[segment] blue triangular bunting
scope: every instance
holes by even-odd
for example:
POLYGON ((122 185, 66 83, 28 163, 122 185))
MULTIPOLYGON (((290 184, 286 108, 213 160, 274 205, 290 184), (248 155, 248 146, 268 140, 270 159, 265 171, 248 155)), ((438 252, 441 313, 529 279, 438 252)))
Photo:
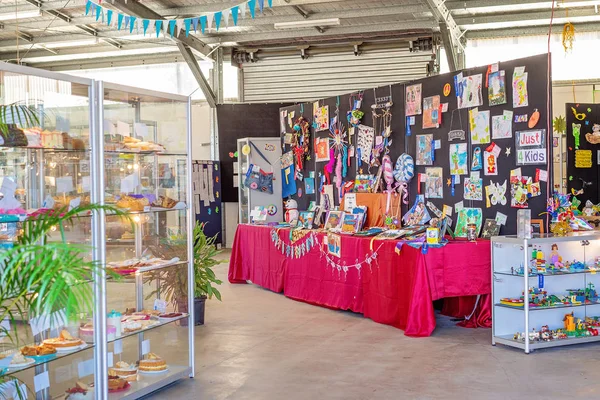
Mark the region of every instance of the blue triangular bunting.
POLYGON ((129 32, 132 33, 135 26, 136 17, 132 16, 130 16, 130 19, 129 32))
POLYGON ((143 30, 143 34, 146 35, 147 31, 147 30, 149 26, 150 21, 146 19, 144 19, 143 21, 142 19, 143 30))
POLYGON ((187 38, 189 36, 189 32, 191 27, 191 19, 185 19, 184 21, 185 29, 185 34, 187 38))
POLYGON ((192 20, 192 21, 195 33, 196 32, 197 32, 199 22, 200 18, 198 17, 197 17, 192 20))
POLYGON ((235 25, 237 25, 239 9, 239 7, 237 6, 231 8, 231 13, 234 24, 235 25))
POLYGON ((220 10, 219 12, 215 12, 214 16, 216 29, 218 32, 220 25, 222 16, 222 12, 220 10))
POLYGON ((260 12, 262 13, 264 8, 264 0, 258 0, 258 4, 260 12))
POLYGON ((248 6, 250 10, 251 18, 254 19, 255 17, 256 0, 249 0, 248 2, 248 6))
POLYGON ((102 7, 98 5, 96 5, 96 13, 95 20, 98 21, 102 12, 102 7))
POLYGON ((272 8, 272 0, 268 0, 268 4, 269 8, 272 8))
POLYGON ((203 35, 205 32, 206 27, 207 23, 207 16, 201 16, 200 19, 201 31, 203 35))
POLYGON ((112 18, 113 12, 113 10, 108 10, 106 11, 107 19, 107 25, 111 25, 112 18))
POLYGON ((85 13, 85 15, 89 15, 91 9, 92 3, 92 2, 88 0, 86 4, 85 13))
POLYGON ((162 28, 162 20, 156 20, 155 23, 156 32, 156 36, 158 37, 160 32, 161 32, 162 28))
POLYGON ((172 38, 174 35, 174 31, 176 24, 176 20, 169 20, 168 24, 169 30, 169 32, 172 38))
POLYGON ((117 17, 117 20, 118 30, 121 30, 122 25, 123 21, 124 15, 119 13, 117 17))

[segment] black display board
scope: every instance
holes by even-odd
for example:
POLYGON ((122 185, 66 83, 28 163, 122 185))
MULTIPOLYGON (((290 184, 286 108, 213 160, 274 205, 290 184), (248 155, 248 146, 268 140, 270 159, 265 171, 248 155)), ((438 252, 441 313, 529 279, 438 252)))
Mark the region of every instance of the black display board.
MULTIPOLYGON (((432 134, 434 140, 440 140, 440 148, 435 151, 435 160, 432 166, 415 166, 415 176, 410 185, 409 192, 410 204, 402 210, 403 215, 412 204, 418 191, 418 173, 424 173, 427 167, 443 167, 443 199, 425 199, 441 210, 444 204, 453 207, 463 199, 465 174, 461 176, 460 184, 455 185, 454 196, 447 182, 450 176, 449 148, 451 143, 448 139, 448 132, 453 129, 465 130, 468 153, 468 167, 471 172, 472 153, 479 146, 483 159, 483 152, 490 144, 472 144, 469 123, 469 108, 458 109, 453 77, 462 72, 463 76, 482 74, 482 105, 476 108, 480 111, 490 110, 490 132, 492 128, 492 117, 503 114, 505 110, 514 112, 512 120, 512 137, 490 140, 502 148, 497 160, 498 176, 486 176, 481 169, 480 174, 483 181, 483 201, 464 200, 464 207, 482 208, 483 220, 496 217, 497 211, 507 215, 507 224, 501 228, 501 234, 516 234, 516 220, 517 208, 511 207, 510 181, 510 171, 520 166, 523 176, 535 177, 538 169, 547 171, 549 182, 540 182, 541 195, 529 199, 528 206, 534 219, 545 210, 548 188, 552 188, 552 130, 548 118, 548 106, 551 102, 548 84, 550 78, 548 66, 549 58, 547 54, 499 63, 499 70, 505 71, 506 104, 489 106, 488 91, 486 86, 488 66, 469 69, 453 73, 429 77, 417 81, 365 90, 361 109, 365 114, 361 123, 373 127, 372 106, 376 98, 392 95, 392 143, 389 154, 393 162, 405 151, 416 160, 416 136, 422 134, 432 134), (442 122, 438 128, 422 129, 422 114, 415 116, 414 125, 410 126, 411 135, 407 136, 405 110, 405 95, 407 85, 422 84, 422 98, 439 95, 441 104, 448 103, 448 111, 442 113, 442 122), (515 115, 527 115, 528 120, 537 109, 539 120, 534 129, 545 129, 546 160, 542 165, 517 165, 516 132, 530 130, 527 122, 514 122, 515 115), (523 66, 527 72, 528 106, 513 108, 513 95, 512 82, 514 69, 523 66), (506 205, 499 204, 486 207, 485 187, 491 182, 503 184, 506 179, 506 205), (451 90, 445 97, 443 87, 450 84, 451 90), (511 154, 506 153, 508 146, 511 154)), ((338 103, 340 119, 346 124, 346 112, 350 109, 349 94, 320 100, 318 104, 329 106, 329 118, 333 116, 338 103)), ((318 200, 317 196, 306 196, 301 197, 293 196, 298 202, 301 210, 305 208, 310 200, 318 200)), ((320 173, 326 163, 316 162, 315 167, 315 183, 318 194, 320 173)), ((356 159, 354 156, 345 181, 352 180, 357 174, 356 159)), ((303 105, 304 115, 309 117, 312 125, 312 103, 303 105)), ((311 128, 311 139, 328 137, 328 131, 315 132, 311 128)), ((368 169, 363 163, 363 173, 377 174, 377 168, 368 169)), ((457 214, 453 212, 453 220, 456 225, 457 214)), ((297 110, 299 106, 287 110, 297 110)), ((352 141, 356 145, 356 136, 352 141)), ((309 171, 303 171, 306 177, 309 171)))
MULTIPOLYGON (((566 175, 568 193, 576 194, 577 199, 581 201, 583 206, 589 199, 594 205, 600 201, 599 190, 600 170, 599 166, 600 160, 598 153, 600 150, 600 144, 591 143, 586 137, 586 134, 592 134, 594 125, 600 123, 600 105, 594 104, 566 103, 566 132, 567 177, 566 175), (579 146, 576 145, 576 139, 574 135, 574 124, 579 126, 579 146), (582 193, 578 193, 584 186, 585 181, 586 186, 582 193), (591 161, 589 158, 591 151, 591 161)), ((596 141, 592 136, 589 140, 596 141)))
POLYGON ((229 153, 235 153, 237 149, 237 140, 246 137, 280 137, 278 110, 285 104, 275 103, 269 104, 229 104, 217 105, 217 112, 219 147, 219 158, 221 165, 221 176, 223 184, 222 202, 238 202, 238 188, 233 186, 233 163, 238 159, 230 157, 229 153))
POLYGON ((205 234, 209 237, 217 236, 215 244, 222 244, 222 198, 220 164, 218 161, 214 161, 194 160, 192 164, 193 203, 195 218, 197 222, 206 223, 204 230, 205 234))

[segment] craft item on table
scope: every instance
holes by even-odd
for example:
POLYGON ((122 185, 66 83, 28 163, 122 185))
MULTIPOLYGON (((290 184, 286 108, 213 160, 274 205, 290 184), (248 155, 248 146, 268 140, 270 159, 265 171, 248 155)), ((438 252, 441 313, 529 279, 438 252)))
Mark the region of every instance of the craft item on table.
POLYGON ((440 167, 435 167, 433 168, 426 168, 425 171, 426 176, 425 189, 425 198, 443 198, 443 169, 440 167))
POLYGON ((515 133, 516 141, 517 158, 516 165, 527 165, 546 164, 547 160, 546 137, 546 132, 543 128, 538 130, 518 131, 515 133))
POLYGON ((424 135, 417 135, 416 146, 416 165, 433 165, 434 156, 433 135, 431 134, 424 135))
POLYGON ((457 101, 459 109, 464 108, 475 107, 483 105, 482 92, 482 74, 479 74, 463 77, 461 72, 461 78, 456 82, 459 86, 457 93, 457 101))
POLYGON ((330 233, 328 233, 324 238, 326 245, 328 254, 332 255, 339 258, 341 257, 341 236, 336 234, 330 233))
POLYGON ((422 84, 415 84, 406 86, 406 90, 405 113, 406 116, 419 115, 422 113, 421 105, 422 101, 422 84))
POLYGON ((300 211, 298 217, 298 221, 297 226, 300 227, 307 229, 312 229, 313 225, 314 217, 314 212, 310 211, 300 211))
POLYGON ((315 132, 327 130, 329 126, 329 110, 328 106, 320 106, 319 102, 313 102, 313 113, 314 117, 313 122, 313 127, 315 130, 315 132))
POLYGON ((514 122, 517 123, 523 123, 528 121, 528 115, 526 114, 522 114, 524 115, 515 115, 514 118, 514 122))
POLYGON ((438 244, 440 240, 440 229, 436 227, 428 227, 426 233, 426 240, 428 244, 438 244))
POLYGON ((374 128, 360 124, 356 127, 358 136, 357 141, 357 150, 360 154, 360 157, 357 156, 357 162, 360 167, 360 162, 370 163, 371 158, 371 154, 374 141, 374 137, 375 133, 374 128))
MULTIPOLYGON (((392 194, 389 190, 386 195, 386 206, 385 213, 384 226, 389 229, 395 229, 401 227, 401 202, 398 200, 397 205, 395 212, 392 213, 392 194)), ((395 192, 393 196, 398 196, 395 192)))
POLYGON ((512 83, 513 89, 513 108, 524 107, 528 106, 528 89, 527 85, 528 73, 524 72, 526 67, 515 67, 513 74, 513 79, 512 83))
POLYGON ((487 151, 485 151, 484 154, 484 174, 487 176, 494 175, 498 175, 497 166, 497 159, 495 154, 487 151))
POLYGON ((329 140, 325 138, 315 138, 314 142, 315 152, 315 162, 325 162, 330 160, 329 140))
POLYGON ((467 226, 474 223, 476 231, 476 236, 478 236, 481 229, 482 223, 482 208, 462 208, 458 213, 457 225, 454 232, 456 237, 467 238, 467 226))
POLYGON ((402 153, 398 158, 395 164, 394 170, 393 172, 394 178, 398 184, 398 191, 402 194, 403 198, 403 203, 408 205, 408 184, 414 176, 414 162, 412 157, 406 153, 402 153))
MULTIPOLYGON (((473 171, 478 171, 482 169, 482 160, 481 151, 480 147, 476 147, 473 152, 472 162, 471 169, 473 171)), ((461 175, 459 174, 454 174, 457 175, 461 175)))
POLYGON ((595 216, 596 214, 595 207, 593 203, 589 200, 587 200, 583 209, 582 208, 582 213, 583 215, 588 217, 595 216))
POLYGON ((325 229, 328 230, 336 230, 340 228, 342 223, 344 212, 342 211, 337 211, 331 210, 327 212, 327 214, 325 222, 325 229))
POLYGON ((392 162, 390 156, 386 154, 386 155, 383 156, 382 160, 382 164, 384 180, 386 184, 386 190, 388 191, 392 191, 393 189, 394 178, 392 162))
POLYGON ((282 197, 284 198, 296 194, 297 190, 296 182, 295 177, 295 167, 293 163, 289 167, 281 169, 282 191, 282 197))
POLYGON ((288 199, 290 200, 285 201, 284 206, 285 211, 284 218, 286 222, 293 226, 295 226, 298 220, 299 215, 297 202, 293 199, 288 199))
POLYGON ((341 228, 342 233, 357 233, 360 228, 360 222, 363 216, 359 214, 345 213, 343 217, 341 228))
POLYGON ((423 99, 423 118, 422 125, 423 129, 434 128, 439 128, 440 120, 439 122, 440 110, 440 96, 435 96, 427 97, 423 99))
POLYGON ((506 98, 505 77, 505 73, 504 69, 499 71, 491 72, 488 76, 488 100, 490 106, 494 106, 504 104, 507 102, 506 98))
POLYGON ((490 142, 490 130, 489 126, 490 120, 490 110, 480 111, 476 108, 469 110, 469 122, 471 137, 471 144, 484 144, 490 142))
POLYGON ((497 223, 495 219, 486 219, 483 228, 481 235, 482 238, 490 238, 495 236, 499 236, 500 228, 501 226, 497 223))
POLYGON ((540 117, 540 113, 539 112, 536 108, 529 118, 528 124, 528 128, 531 129, 532 129, 536 126, 539 121, 540 117))
POLYGON ((482 187, 482 178, 475 178, 472 176, 464 179, 464 200, 476 200, 480 201, 483 200, 482 187))
POLYGON ((427 223, 431 218, 431 217, 425 205, 424 196, 422 195, 416 195, 415 202, 409 211, 404 215, 402 219, 405 223, 405 225, 423 225, 427 223))
POLYGON ((586 133, 585 137, 588 142, 592 144, 600 144, 600 124, 594 124, 592 128, 592 132, 590 133, 586 133))
POLYGON ((574 138, 574 141, 575 149, 579 149, 580 143, 581 128, 581 124, 577 124, 573 123, 572 126, 572 134, 574 138))
POLYGON ((492 116, 492 139, 497 139, 512 138, 512 123, 513 111, 504 111, 503 115, 492 116))

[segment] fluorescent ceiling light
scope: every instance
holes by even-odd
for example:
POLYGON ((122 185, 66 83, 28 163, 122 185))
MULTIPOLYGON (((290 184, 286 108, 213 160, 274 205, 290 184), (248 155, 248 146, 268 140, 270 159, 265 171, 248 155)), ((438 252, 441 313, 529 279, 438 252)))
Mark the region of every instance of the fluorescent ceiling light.
POLYGON ((0 21, 15 20, 22 19, 33 18, 41 16, 41 12, 38 8, 37 10, 19 11, 8 13, 4 13, 0 14, 0 21))
POLYGON ((288 29, 301 28, 316 27, 333 26, 340 25, 340 21, 339 18, 330 18, 332 19, 310 20, 305 20, 289 22, 277 23, 274 24, 275 29, 288 29))
POLYGON ((98 44, 98 38, 92 38, 94 39, 75 40, 71 41, 57 42, 51 42, 43 44, 44 47, 53 49, 56 48, 79 47, 87 46, 92 45, 98 44))

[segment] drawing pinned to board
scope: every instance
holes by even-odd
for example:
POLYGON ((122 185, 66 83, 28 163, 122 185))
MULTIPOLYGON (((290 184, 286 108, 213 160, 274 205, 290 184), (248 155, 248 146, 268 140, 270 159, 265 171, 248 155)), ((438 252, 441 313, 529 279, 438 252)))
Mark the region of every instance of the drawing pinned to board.
POLYGON ((360 161, 367 163, 371 162, 370 161, 374 138, 374 128, 367 126, 361 124, 357 126, 357 132, 358 137, 357 142, 357 150, 360 154, 360 161))
MULTIPOLYGON (((422 100, 422 84, 407 85, 406 87, 405 116, 420 115, 422 112, 421 106, 422 100)), ((439 103, 439 96, 438 98, 438 105, 439 103)))
POLYGON ((513 108, 524 107, 528 106, 528 90, 527 85, 528 73, 525 72, 525 67, 524 66, 520 67, 515 67, 513 74, 513 80, 512 84, 513 88, 513 108))
POLYGON ((457 224, 454 232, 456 237, 459 237, 463 238, 467 237, 467 227, 471 224, 475 224, 476 228, 477 236, 478 236, 482 226, 483 217, 481 208, 463 208, 458 211, 458 215, 457 224))
POLYGON ((507 102, 506 98, 505 77, 505 70, 490 73, 488 77, 488 97, 489 105, 493 106, 505 104, 507 102))
POLYGON ((490 185, 486 186, 486 194, 491 205, 506 205, 507 203, 506 195, 507 185, 507 181, 506 179, 502 185, 490 181, 490 185))
POLYGON ((328 106, 320 106, 318 101, 313 104, 313 116, 314 114, 313 126, 315 129, 315 131, 321 131, 329 129, 329 119, 328 106))
POLYGON ((483 199, 483 195, 482 178, 475 178, 471 176, 464 179, 464 200, 476 200, 480 201, 483 199))
POLYGON ((578 149, 580 145, 581 125, 582 124, 577 124, 573 123, 572 126, 572 134, 574 138, 575 148, 576 149, 578 149))
POLYGON ((425 171, 426 176, 425 187, 425 198, 443 198, 443 168, 439 167, 435 167, 433 168, 426 168, 425 171))
POLYGON ((482 74, 468 76, 457 79, 459 88, 457 95, 458 108, 464 108, 475 107, 483 105, 482 94, 482 74))
POLYGON ((423 99, 423 124, 422 122, 423 129, 434 128, 439 128, 440 97, 440 95, 436 96, 427 97, 423 99))
POLYGON ((473 151, 472 163, 471 168, 472 171, 478 171, 482 169, 482 160, 481 151, 480 147, 476 147, 473 151))
POLYGON ((591 133, 586 133, 585 137, 588 142, 592 144, 600 144, 600 124, 593 124, 592 131, 591 133))
POLYGON ((486 151, 484 153, 484 174, 487 175, 498 175, 497 164, 497 157, 494 153, 486 151))
POLYGON ((449 145, 450 161, 450 175, 464 175, 468 174, 468 160, 467 143, 455 143, 449 145))
POLYGON ((305 177, 305 192, 307 195, 314 194, 315 192, 315 182, 314 178, 307 177, 306 179, 305 177))
POLYGON ((426 135, 417 135, 416 148, 416 165, 433 165, 433 159, 432 155, 433 149, 433 134, 428 134, 426 135))
POLYGON ((502 115, 492 116, 492 139, 497 139, 512 138, 512 124, 513 112, 505 110, 502 115))
POLYGON ((490 142, 490 129, 489 125, 490 119, 490 110, 480 111, 476 108, 469 111, 469 122, 471 134, 471 144, 484 144, 490 142))
POLYGON ((316 158, 315 159, 316 162, 326 162, 330 160, 329 141, 327 138, 315 138, 315 146, 314 144, 316 158))
POLYGON ((590 150, 575 150, 575 168, 591 168, 592 166, 592 151, 590 150))

